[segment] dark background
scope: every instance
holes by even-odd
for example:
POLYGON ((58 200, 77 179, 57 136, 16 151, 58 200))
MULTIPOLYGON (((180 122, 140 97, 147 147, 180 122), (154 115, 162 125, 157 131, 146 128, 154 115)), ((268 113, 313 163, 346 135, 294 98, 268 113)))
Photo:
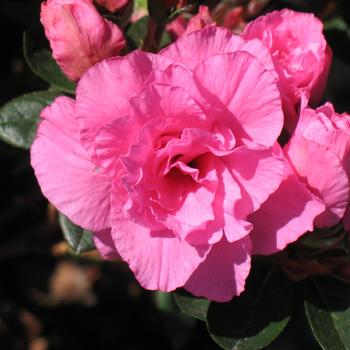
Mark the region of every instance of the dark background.
MULTIPOLYGON (((68 252, 58 225, 55 211, 42 196, 30 166, 28 152, 16 149, 0 142, 1 189, 0 194, 0 350, 30 349, 34 350, 57 349, 119 349, 123 350, 154 349, 193 349, 210 350, 219 349, 208 335, 204 324, 170 312, 169 308, 175 307, 168 298, 141 289, 133 278, 127 267, 121 263, 101 263, 94 252, 78 258, 68 252)), ((22 33, 32 22, 38 22, 40 1, 0 1, 0 30, 2 41, 0 60, 0 106, 15 96, 35 90, 47 89, 47 84, 30 72, 23 59, 22 50, 22 33)), ((345 1, 295 1, 272 1, 268 8, 290 7, 295 9, 315 12, 327 22, 339 16, 349 25, 348 30, 330 29, 325 33, 334 55, 332 68, 325 98, 333 102, 338 112, 350 111, 350 95, 349 91, 350 71, 350 11, 345 1)), ((267 349, 304 350, 319 349, 309 332, 301 310, 277 341, 267 349)))

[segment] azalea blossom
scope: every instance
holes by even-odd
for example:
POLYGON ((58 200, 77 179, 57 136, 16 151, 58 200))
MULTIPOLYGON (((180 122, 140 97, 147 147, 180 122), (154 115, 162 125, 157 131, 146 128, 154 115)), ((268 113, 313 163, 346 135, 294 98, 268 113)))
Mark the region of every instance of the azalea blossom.
MULTIPOLYGON (((94 232, 96 246, 107 259, 119 255, 128 263, 142 287, 170 291, 182 286, 195 295, 218 301, 226 301, 243 291, 249 271, 252 252, 259 249, 253 247, 252 234, 254 224, 271 218, 249 218, 283 185, 282 201, 292 198, 296 200, 296 209, 283 208, 290 220, 296 215, 302 215, 300 228, 296 223, 283 232, 283 241, 276 249, 283 249, 285 245, 300 236, 305 228, 312 229, 314 217, 324 210, 324 205, 316 200, 294 174, 276 142, 283 125, 282 105, 273 64, 266 48, 259 40, 245 40, 225 29, 211 26, 184 36, 158 54, 135 51, 124 57, 108 59, 90 68, 78 82, 76 98, 60 97, 41 113, 42 119, 31 152, 32 164, 44 195, 63 213, 75 223, 94 232)), ((268 234, 275 236, 277 230, 268 234)))

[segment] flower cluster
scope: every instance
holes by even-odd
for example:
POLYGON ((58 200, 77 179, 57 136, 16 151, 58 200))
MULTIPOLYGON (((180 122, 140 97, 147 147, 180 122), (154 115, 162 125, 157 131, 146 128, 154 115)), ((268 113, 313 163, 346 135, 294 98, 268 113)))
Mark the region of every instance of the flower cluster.
POLYGON ((87 0, 49 0, 43 6, 42 23, 48 23, 50 5, 59 3, 66 25, 80 30, 68 32, 76 50, 76 56, 65 55, 65 39, 65 31, 59 23, 45 28, 55 56, 64 71, 73 79, 79 79, 75 98, 59 97, 41 113, 42 119, 31 152, 31 162, 44 195, 63 213, 76 224, 94 232, 94 241, 102 256, 108 259, 120 257, 127 262, 141 285, 148 289, 168 291, 183 287, 195 295, 218 301, 227 301, 244 290, 252 254, 273 254, 315 227, 326 227, 334 225, 344 218, 350 227, 350 217, 346 214, 349 205, 350 147, 350 114, 336 114, 330 102, 314 110, 322 97, 331 61, 331 52, 322 34, 322 23, 312 15, 286 10, 271 13, 250 23, 239 36, 208 21, 208 25, 201 29, 201 16, 207 15, 203 8, 187 34, 156 54, 136 50, 123 57, 112 57, 106 48, 120 41, 119 32, 105 20, 98 19, 89 28, 75 6, 83 5, 86 17, 96 18, 92 3, 87 0), (95 54, 84 74, 87 65, 80 55, 90 50, 95 54), (283 130, 284 144, 278 142, 283 130))

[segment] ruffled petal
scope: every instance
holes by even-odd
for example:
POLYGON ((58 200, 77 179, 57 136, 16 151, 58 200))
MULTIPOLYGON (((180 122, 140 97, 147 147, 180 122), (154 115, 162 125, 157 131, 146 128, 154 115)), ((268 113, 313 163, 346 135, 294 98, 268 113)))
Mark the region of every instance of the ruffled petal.
POLYGON ((275 142, 281 131, 283 124, 283 115, 280 96, 274 77, 257 59, 247 52, 240 51, 233 54, 222 54, 214 56, 199 64, 195 70, 195 76, 197 84, 202 94, 211 105, 216 109, 217 118, 230 125, 235 134, 236 138, 241 140, 241 142, 253 142, 266 146, 272 146, 275 142), (225 75, 220 73, 225 71, 225 75))
POLYGON ((272 149, 254 145, 250 145, 249 147, 245 146, 235 149, 233 153, 225 157, 225 162, 232 175, 240 186, 243 193, 241 201, 237 201, 234 209, 236 216, 243 218, 259 208, 264 201, 277 189, 285 177, 286 160, 281 156, 275 153, 272 149))
POLYGON ((102 231, 94 232, 93 239, 94 243, 100 254, 104 259, 111 260, 120 258, 120 256, 117 251, 115 247, 115 245, 111 235, 111 228, 102 231))
POLYGON ((135 51, 130 54, 122 58, 111 58, 100 63, 91 68, 81 79, 77 87, 76 108, 76 112, 79 125, 81 132, 81 139, 85 147, 93 154, 93 144, 97 133, 101 127, 117 119, 131 115, 130 99, 140 93, 146 80, 149 76, 153 68, 152 56, 146 54, 139 51, 135 51))
POLYGON ((194 247, 185 242, 180 241, 170 230, 156 231, 151 231, 144 227, 126 219, 114 219, 112 226, 112 236, 120 256, 128 263, 130 268, 134 273, 136 278, 143 287, 152 290, 159 290, 168 292, 184 285, 192 273, 203 260, 209 250, 209 246, 194 247))
POLYGON ((215 55, 219 54, 232 53, 240 50, 248 52, 255 56, 267 69, 273 70, 273 64, 268 49, 258 40, 253 40, 247 41, 237 35, 233 35, 231 30, 220 27, 210 27, 205 28, 202 30, 194 32, 180 38, 174 43, 161 51, 160 55, 176 63, 180 63, 191 69, 193 69, 201 62, 215 55))
POLYGON ((192 275, 185 285, 185 289, 189 291, 197 297, 204 297, 214 301, 222 302, 226 302, 232 299, 232 297, 238 295, 244 290, 245 282, 250 270, 251 243, 249 237, 242 238, 242 240, 230 243, 223 239, 212 247, 204 262, 200 264, 196 271, 192 275))
POLYGON ((290 243, 294 242, 301 236, 308 231, 312 231, 314 227, 313 223, 316 216, 322 213, 325 209, 324 203, 310 192, 307 188, 294 174, 290 174, 287 179, 283 181, 277 191, 270 196, 265 203, 263 203, 259 210, 253 213, 249 217, 249 221, 253 222, 254 228, 250 234, 253 244, 253 254, 272 254, 283 249, 290 243))
POLYGON ((76 224, 92 231, 98 231, 110 227, 110 201, 111 179, 102 172, 93 164, 89 155, 81 145, 79 139, 79 133, 76 127, 76 122, 74 114, 74 101, 66 97, 58 97, 53 104, 43 110, 41 114, 42 120, 39 127, 37 136, 31 148, 31 162, 43 193, 54 206, 76 224))
POLYGON ((326 205, 326 211, 316 218, 316 225, 322 227, 332 226, 338 223, 344 214, 349 201, 350 188, 349 185, 349 179, 339 158, 329 149, 323 145, 317 143, 306 139, 302 136, 298 135, 294 135, 290 142, 285 148, 285 153, 300 178, 304 180, 308 185, 310 190, 319 197, 323 199, 326 205))

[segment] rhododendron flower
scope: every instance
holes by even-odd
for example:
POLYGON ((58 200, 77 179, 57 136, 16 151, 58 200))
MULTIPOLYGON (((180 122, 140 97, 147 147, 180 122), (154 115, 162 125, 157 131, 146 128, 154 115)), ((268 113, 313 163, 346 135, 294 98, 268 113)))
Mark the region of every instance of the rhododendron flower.
POLYGON ((113 56, 119 55, 126 43, 123 34, 118 26, 100 16, 93 4, 91 0, 48 0, 41 5, 41 21, 43 25, 52 50, 53 56, 67 77, 73 80, 78 80, 87 69, 103 59, 113 56))
POLYGON ((323 27, 322 22, 316 18, 313 14, 295 12, 291 10, 285 9, 281 11, 275 11, 264 16, 259 17, 247 25, 242 35, 246 39, 259 39, 269 48, 275 68, 279 77, 284 110, 286 119, 286 126, 289 131, 293 131, 297 121, 297 113, 302 95, 309 99, 312 106, 316 106, 320 101, 322 97, 327 79, 332 56, 331 51, 322 33, 323 27))
MULTIPOLYGON (((249 272, 252 249, 251 233, 254 226, 250 218, 284 182, 288 182, 281 197, 297 199, 296 208, 288 205, 282 209, 292 217, 313 205, 313 198, 303 185, 291 187, 298 182, 296 178, 289 178, 288 165, 276 141, 282 129, 283 119, 280 96, 271 60, 261 41, 247 41, 222 28, 208 27, 183 37, 157 55, 135 51, 125 57, 108 59, 92 67, 78 82, 76 100, 66 97, 59 97, 41 113, 42 119, 31 150, 32 164, 43 192, 50 201, 76 224, 95 232, 95 242, 102 255, 109 259, 118 254, 127 262, 139 281, 145 288, 166 291, 184 287, 195 295, 219 301, 227 301, 244 290, 245 280, 249 272)), ((311 228, 314 218, 323 208, 308 210, 302 219, 303 227, 311 228)), ((285 239, 288 243, 301 234, 296 222, 288 227, 285 239)))
POLYGON ((344 215, 349 204, 350 194, 349 180, 350 172, 350 115, 336 113, 330 103, 326 104, 314 110, 310 108, 303 107, 300 114, 300 119, 294 134, 289 143, 285 147, 285 152, 297 173, 307 184, 313 193, 323 199, 326 205, 326 210, 316 218, 315 222, 318 227, 329 227, 338 223, 344 215))
POLYGON ((95 0, 96 3, 101 6, 105 7, 108 11, 112 12, 112 13, 122 9, 131 1, 129 0, 95 0))

